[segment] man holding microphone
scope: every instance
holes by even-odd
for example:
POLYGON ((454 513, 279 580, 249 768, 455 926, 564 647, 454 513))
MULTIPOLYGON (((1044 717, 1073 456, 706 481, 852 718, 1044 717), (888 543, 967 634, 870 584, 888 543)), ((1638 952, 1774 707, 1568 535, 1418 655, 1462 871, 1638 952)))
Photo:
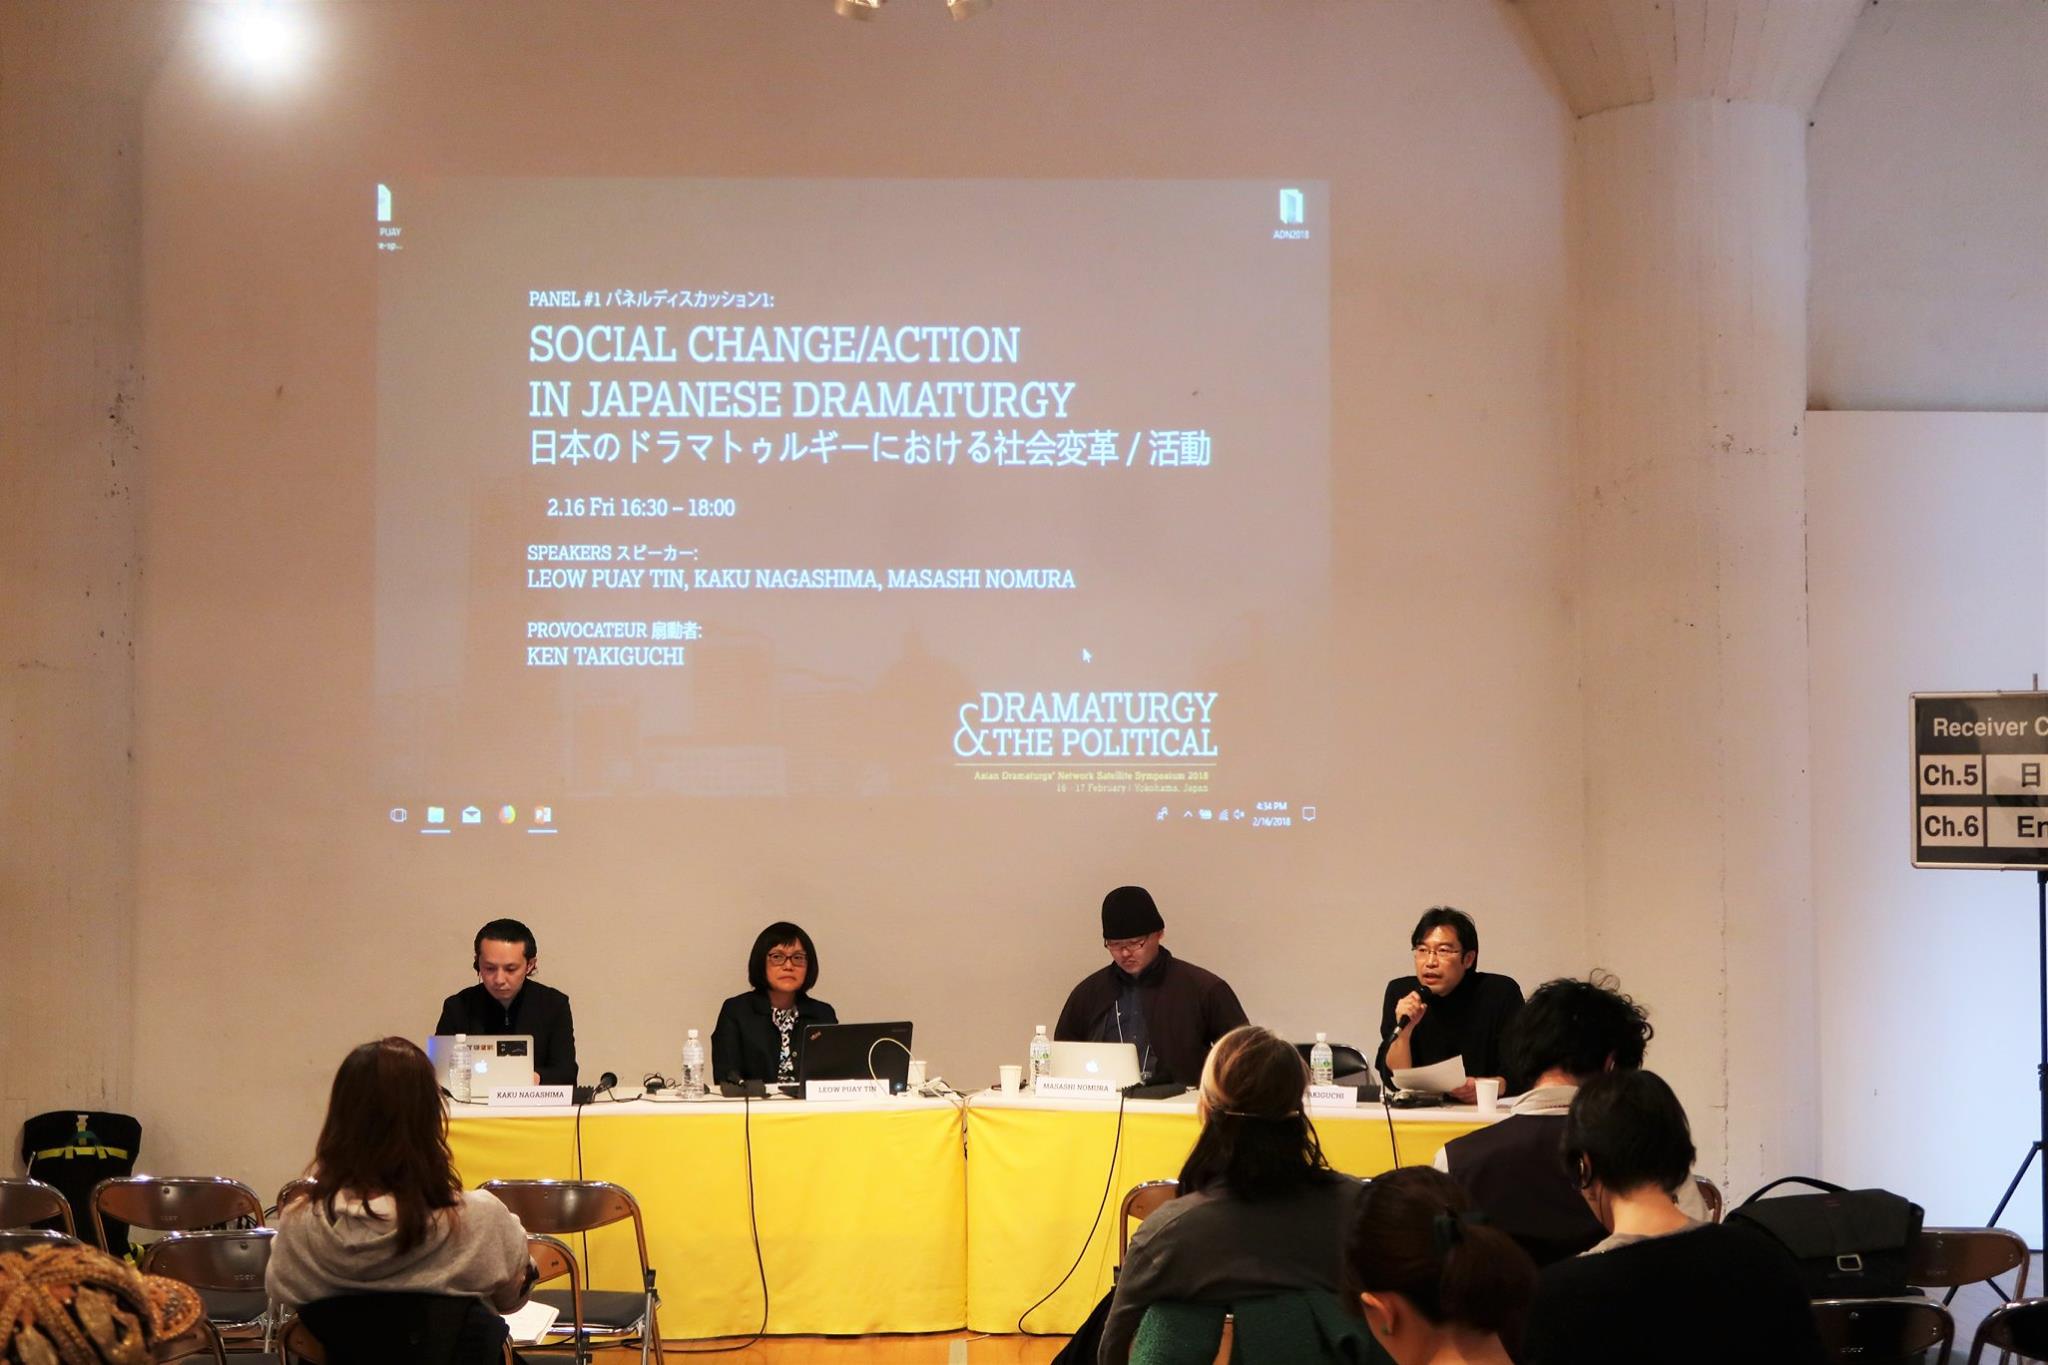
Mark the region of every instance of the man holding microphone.
POLYGON ((1476 1098, 1475 1078, 1501 1078, 1505 1071, 1505 1033, 1524 1000, 1520 988, 1511 977, 1477 971, 1478 941, 1476 927, 1467 914, 1441 905, 1425 911, 1411 935, 1415 973, 1388 982, 1383 1001, 1377 1067, 1390 1082, 1393 1070, 1429 1065, 1462 1055, 1467 1080, 1445 1096, 1454 1103, 1471 1104, 1476 1098))

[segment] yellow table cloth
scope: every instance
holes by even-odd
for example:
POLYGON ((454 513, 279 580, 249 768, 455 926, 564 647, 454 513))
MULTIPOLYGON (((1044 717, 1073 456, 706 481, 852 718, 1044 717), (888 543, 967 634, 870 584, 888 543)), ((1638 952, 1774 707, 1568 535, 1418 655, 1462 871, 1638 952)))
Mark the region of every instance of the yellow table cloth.
MULTIPOLYGON (((762 1302, 748 1211, 747 1126, 751 1124, 753 1188, 770 1301, 767 1331, 790 1334, 854 1334, 958 1330, 965 1323, 965 1175, 960 1111, 947 1100, 895 1100, 834 1103, 776 1101, 633 1102, 589 1105, 580 1117, 581 1175, 625 1186, 640 1205, 661 1298, 660 1321, 664 1338, 751 1334, 761 1325, 762 1302)), ((578 1119, 570 1108, 517 1111, 470 1108, 451 1120, 449 1142, 466 1186, 498 1178, 577 1178, 578 1119)), ((621 1224, 588 1235, 592 1288, 638 1290, 638 1262, 629 1226, 621 1224)))
MULTIPOLYGON (((1118 1249, 1118 1211, 1124 1195, 1140 1181, 1177 1177, 1199 1129, 1192 1100, 1126 1102, 1120 1145, 1117 1141, 1117 1106, 1112 1102, 1062 1102, 986 1094, 974 1096, 968 1112, 968 1327, 977 1332, 1013 1333, 1028 1308, 1027 1331, 1071 1333, 1110 1288, 1118 1249), (1031 1309, 1072 1267, 1074 1272, 1057 1294, 1031 1309), (1083 1251, 1082 1240, 1101 1205, 1101 1218, 1083 1251), (1118 1148, 1114 1174, 1109 1170, 1113 1145, 1118 1148)), ((1377 1106, 1310 1111, 1324 1152, 1334 1168, 1360 1176, 1376 1175, 1400 1165, 1429 1164, 1445 1142, 1489 1123, 1470 1109, 1397 1112, 1392 1140, 1384 1111, 1377 1106)))

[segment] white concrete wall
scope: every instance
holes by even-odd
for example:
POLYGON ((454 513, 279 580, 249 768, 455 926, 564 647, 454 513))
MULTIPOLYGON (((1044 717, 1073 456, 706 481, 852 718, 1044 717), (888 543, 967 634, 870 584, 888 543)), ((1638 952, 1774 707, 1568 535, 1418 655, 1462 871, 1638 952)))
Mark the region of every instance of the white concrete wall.
MULTIPOLYGON (((1809 414, 1808 449, 1813 831, 1822 1131, 1821 1172, 1839 1183, 1891 1187, 1921 1202, 1932 1225, 1982 1223, 2039 1131, 2037 936, 2034 878, 2025 873, 1912 869, 1908 696, 1911 692, 2028 689, 2048 666, 2048 418, 2038 414, 1840 413, 1809 414)), ((2002 1223, 2040 1246, 2040 1167, 2037 1163, 2002 1223)), ((1806 990, 1808 975, 1796 967, 1774 978, 1785 991, 1806 990)))
POLYGON ((196 52, 181 49, 151 95, 146 190, 150 480, 141 682, 141 849, 138 1104, 166 1162, 274 1183, 306 1158, 335 1058, 361 1037, 424 1031, 440 996, 465 983, 469 933, 488 914, 521 912, 542 932, 545 977, 574 993, 584 1062, 630 1075, 672 1062, 682 1026, 707 1024, 759 922, 791 910, 822 940, 828 998, 848 1016, 912 1016, 934 1065, 970 1083, 985 1077, 1101 958, 1092 916, 1103 887, 1134 877, 1159 892, 1176 949, 1228 974, 1255 1015, 1286 1028, 1369 1037, 1383 981, 1407 970, 1406 932, 1424 904, 1450 899, 1481 917, 1488 965, 1533 980, 1585 969, 1568 426, 1567 118, 1508 11, 1487 3, 1185 5, 1033 0, 957 25, 934 6, 898 3, 872 25, 837 22, 822 3, 633 6, 359 4, 311 7, 331 34, 302 87, 260 93, 222 83, 196 52), (1016 824, 966 808, 929 827, 854 809, 777 858, 736 862, 704 831, 672 844, 485 867, 392 848, 368 763, 373 280, 364 224, 368 183, 422 173, 1185 177, 1277 174, 1282 167, 1332 184, 1335 604, 1332 643, 1354 685, 1332 747, 1347 760, 1317 844, 1263 858, 1214 850, 1137 867, 1118 832, 1054 849, 1019 842, 1016 824))
POLYGON ((2048 6, 2023 0, 1888 0, 1868 6, 1814 108, 1809 138, 1813 248, 1810 381, 1812 407, 1840 409, 2037 410, 2048 408, 2048 78, 2048 6))

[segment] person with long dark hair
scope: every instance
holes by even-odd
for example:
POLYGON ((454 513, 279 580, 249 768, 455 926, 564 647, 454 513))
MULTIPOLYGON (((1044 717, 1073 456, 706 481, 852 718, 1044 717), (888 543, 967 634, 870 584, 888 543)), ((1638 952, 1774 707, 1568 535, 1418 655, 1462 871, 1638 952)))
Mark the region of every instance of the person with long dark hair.
POLYGON ((1215 1043, 1202 1069, 1197 1108, 1202 1128, 1181 1172, 1179 1196, 1146 1220, 1132 1239, 1102 1331, 1098 1359, 1106 1365, 1123 1365, 1147 1306, 1160 1301, 1230 1302, 1240 1298, 1306 1289, 1336 1292, 1341 1279, 1342 1251, 1360 1184, 1330 1168, 1305 1109, 1308 1072, 1295 1045, 1256 1025, 1235 1027, 1215 1043))
POLYGON ((819 976, 818 953, 808 933, 793 922, 776 922, 763 929, 755 940, 747 962, 748 991, 723 1001, 712 1037, 712 1071, 716 1082, 758 1081, 773 1084, 793 1083, 801 1079, 802 1038, 806 1025, 838 1023, 834 1007, 809 995, 819 976))
POLYGON ((448 1146, 446 1115, 433 1066, 418 1046, 403 1038, 389 1037, 353 1048, 336 1072, 326 1116, 308 1173, 312 1183, 282 1207, 265 1284, 271 1298, 291 1307, 361 1293, 414 1293, 477 1296, 476 1332, 505 1339, 500 1313, 513 1311, 527 1299, 535 1274, 521 1223, 493 1194, 461 1188, 448 1146))
POLYGON ((1684 1110, 1667 1084, 1652 1072, 1636 1070, 1605 1073, 1585 1081, 1574 1096, 1563 1133, 1563 1161, 1609 1237, 1587 1252, 1544 1268, 1519 1357, 1527 1365, 1597 1365, 1654 1359, 1666 1365, 1713 1365, 1735 1359, 1784 1365, 1819 1365, 1826 1357, 1802 1283, 1787 1252, 1762 1234, 1693 1219, 1679 1207, 1674 1194, 1689 1177, 1695 1154, 1684 1110))
POLYGON ((1370 1182, 1359 1197, 1346 1257, 1348 1287, 1373 1336, 1398 1365, 1510 1365, 1507 1343, 1516 1340, 1538 1275, 1534 1264, 1509 1236, 1482 1221, 1465 1190, 1448 1176, 1431 1168, 1412 1167, 1394 1170, 1370 1182))

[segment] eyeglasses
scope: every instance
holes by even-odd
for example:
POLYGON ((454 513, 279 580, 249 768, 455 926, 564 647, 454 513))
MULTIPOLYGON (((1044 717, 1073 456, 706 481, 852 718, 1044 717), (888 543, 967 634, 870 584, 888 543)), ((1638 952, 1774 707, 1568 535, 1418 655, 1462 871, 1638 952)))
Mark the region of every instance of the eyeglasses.
POLYGON ((1444 961, 1463 957, 1463 948, 1451 945, 1422 944, 1414 946, 1413 953, 1418 960, 1435 961, 1444 961))
POLYGON ((1104 948, 1113 953, 1124 953, 1135 952, 1143 948, 1149 940, 1150 935, 1118 940, 1104 940, 1104 948))
POLYGON ((805 967, 809 963, 806 954, 800 951, 791 952, 772 951, 765 956, 767 964, 773 966, 784 966, 805 967))

